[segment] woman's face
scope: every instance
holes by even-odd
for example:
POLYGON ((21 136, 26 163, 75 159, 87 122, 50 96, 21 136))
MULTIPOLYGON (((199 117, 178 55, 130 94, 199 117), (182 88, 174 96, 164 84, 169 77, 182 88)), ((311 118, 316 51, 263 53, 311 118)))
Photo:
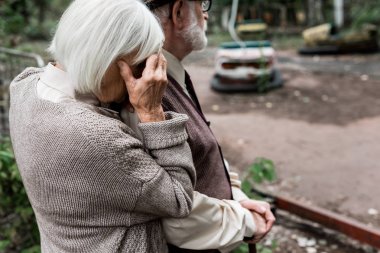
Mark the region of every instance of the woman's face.
MULTIPOLYGON (((108 103, 111 102, 122 102, 127 94, 127 90, 123 79, 120 74, 120 70, 116 63, 113 63, 109 68, 106 73, 102 81, 101 89, 99 94, 97 94, 98 99, 102 102, 108 103)), ((133 75, 136 79, 141 78, 145 65, 146 61, 144 61, 139 64, 135 66, 131 66, 131 68, 133 75)), ((128 63, 127 59, 123 59, 128 63)))

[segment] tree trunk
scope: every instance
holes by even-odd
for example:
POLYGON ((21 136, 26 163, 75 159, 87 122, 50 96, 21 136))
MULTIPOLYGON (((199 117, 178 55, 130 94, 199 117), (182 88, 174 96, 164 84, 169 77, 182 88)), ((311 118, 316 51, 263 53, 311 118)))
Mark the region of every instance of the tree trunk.
POLYGON ((323 9, 323 4, 322 0, 309 0, 307 1, 308 5, 308 18, 308 25, 310 26, 314 26, 317 24, 323 23, 324 22, 323 9))
POLYGON ((34 0, 34 2, 38 9, 38 19, 39 25, 42 25, 45 20, 46 13, 48 6, 48 4, 46 0, 34 0))
POLYGON ((314 26, 316 22, 314 21, 316 21, 315 14, 315 9, 314 0, 308 0, 307 2, 308 4, 307 9, 308 7, 308 12, 307 10, 308 16, 308 26, 314 26))
POLYGON ((343 26, 344 22, 344 4, 343 0, 334 0, 334 9, 335 25, 339 28, 341 28, 343 26))
POLYGON ((39 11, 38 20, 40 25, 42 25, 45 20, 46 8, 46 6, 44 5, 40 5, 39 7, 39 11))

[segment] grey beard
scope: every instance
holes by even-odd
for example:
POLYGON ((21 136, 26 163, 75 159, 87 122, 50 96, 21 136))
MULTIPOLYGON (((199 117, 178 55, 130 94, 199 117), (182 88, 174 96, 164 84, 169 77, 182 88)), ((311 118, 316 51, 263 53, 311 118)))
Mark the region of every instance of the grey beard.
POLYGON ((207 46, 207 38, 204 30, 197 25, 199 24, 194 23, 194 24, 187 28, 183 31, 182 35, 185 41, 190 44, 193 51, 197 51, 202 50, 207 46))

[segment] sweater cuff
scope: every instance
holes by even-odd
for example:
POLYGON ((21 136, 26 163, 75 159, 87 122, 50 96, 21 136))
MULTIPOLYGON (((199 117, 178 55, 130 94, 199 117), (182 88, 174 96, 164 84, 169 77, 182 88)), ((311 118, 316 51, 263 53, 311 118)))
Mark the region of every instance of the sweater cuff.
POLYGON ((179 145, 183 143, 187 140, 188 136, 185 128, 185 124, 188 120, 188 116, 184 114, 180 114, 172 112, 165 112, 165 121, 144 123, 139 123, 138 126, 142 133, 143 137, 143 142, 146 148, 151 150, 167 148, 179 145))

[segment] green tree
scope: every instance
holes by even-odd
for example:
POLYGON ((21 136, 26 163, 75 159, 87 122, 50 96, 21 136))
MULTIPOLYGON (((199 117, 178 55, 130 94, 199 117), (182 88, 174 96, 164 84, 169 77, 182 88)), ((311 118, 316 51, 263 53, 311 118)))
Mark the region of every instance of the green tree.
POLYGON ((15 160, 9 138, 0 136, 0 219, 0 252, 10 252, 33 253, 40 252, 39 245, 39 232, 33 212, 25 191, 15 160))
POLYGON ((368 1, 354 1, 351 6, 350 11, 350 15, 352 18, 352 24, 354 28, 358 28, 364 24, 367 23, 371 23, 376 25, 380 25, 380 2, 378 1, 366 0, 368 1))

